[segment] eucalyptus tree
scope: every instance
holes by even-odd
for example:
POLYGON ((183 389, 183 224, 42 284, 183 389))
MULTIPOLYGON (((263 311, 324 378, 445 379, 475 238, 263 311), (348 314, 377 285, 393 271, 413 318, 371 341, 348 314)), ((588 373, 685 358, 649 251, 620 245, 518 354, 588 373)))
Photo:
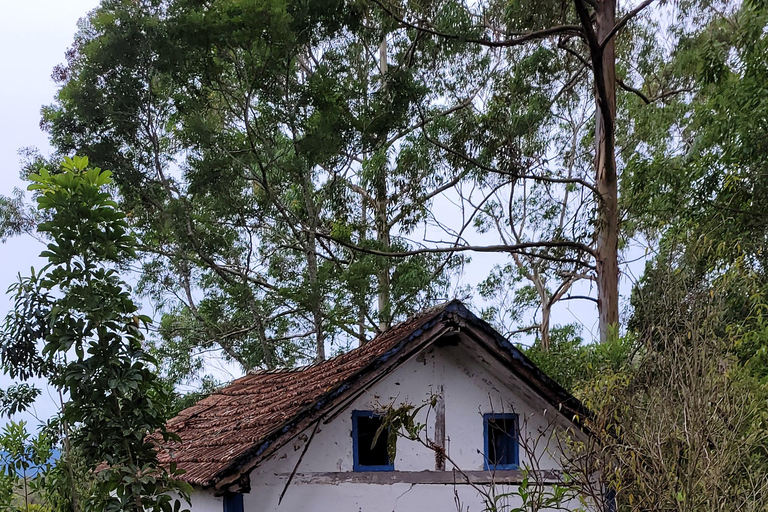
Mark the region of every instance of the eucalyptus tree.
POLYGON ((552 303, 565 298, 578 278, 596 281, 603 338, 618 319, 618 221, 617 168, 614 156, 615 108, 615 81, 614 38, 651 0, 642 3, 617 21, 615 2, 544 2, 506 7, 493 2, 468 6, 450 2, 403 6, 373 0, 369 3, 244 3, 222 0, 204 4, 189 0, 106 0, 82 24, 66 64, 54 70, 61 87, 55 104, 44 109, 44 123, 61 155, 77 150, 114 169, 122 200, 144 242, 143 287, 168 313, 161 325, 161 350, 182 374, 199 367, 200 360, 189 356, 218 346, 246 369, 323 357, 327 344, 364 340, 413 308, 443 294, 450 272, 468 250, 509 254, 510 271, 486 283, 486 294, 495 294, 493 284, 526 279, 543 311, 536 324, 546 338, 552 303), (469 232, 495 230, 501 244, 473 243, 469 232), (445 215, 435 204, 459 199, 460 213, 445 215), (435 244, 432 233, 443 228, 449 237, 435 244))
MULTIPOLYGON (((330 327, 351 334, 349 326, 358 323, 357 337, 364 343, 367 332, 388 328, 393 318, 410 313, 416 301, 427 300, 441 287, 444 269, 451 266, 451 258, 416 256, 400 261, 385 258, 389 251, 410 248, 406 235, 428 215, 430 200, 459 182, 466 172, 432 165, 421 130, 459 114, 473 98, 450 96, 446 84, 432 77, 431 70, 413 63, 432 61, 432 68, 444 67, 452 52, 400 34, 390 34, 384 20, 355 5, 324 6, 324 24, 336 19, 336 32, 326 35, 313 19, 292 17, 282 33, 310 34, 282 44, 269 38, 254 42, 250 34, 258 29, 246 24, 241 40, 226 33, 226 53, 195 37, 189 44, 203 60, 194 64, 195 70, 218 69, 216 73, 193 79, 202 86, 194 107, 195 112, 215 112, 213 132, 234 134, 216 146, 216 155, 226 155, 235 170, 249 165, 248 178, 266 195, 274 225, 265 234, 266 243, 292 247, 305 256, 309 287, 326 286, 323 298, 331 315, 330 327), (385 257, 364 256, 348 250, 351 245, 373 247, 385 257), (322 285, 315 275, 335 275, 335 280, 322 285), (243 147, 237 147, 235 134, 242 134, 243 147), (370 297, 378 297, 375 308, 370 304, 370 297)), ((215 22, 204 24, 204 32, 215 41, 215 22)), ((306 287, 294 282, 290 287, 298 294, 306 287)), ((211 10, 193 16, 202 19, 212 16, 211 10)), ((473 80, 478 76, 465 73, 463 81, 473 80)), ((275 275, 291 275, 284 266, 275 275)))
POLYGON ((761 91, 768 74, 766 63, 768 12, 764 3, 748 1, 743 3, 717 2, 689 6, 681 13, 698 24, 680 27, 677 50, 664 69, 687 93, 676 101, 659 105, 635 119, 635 129, 645 141, 645 150, 637 153, 627 166, 625 202, 637 229, 645 236, 659 241, 659 249, 633 294, 635 309, 631 325, 642 333, 650 333, 664 315, 659 305, 671 282, 684 282, 688 292, 680 293, 679 301, 686 302, 690 293, 716 290, 724 304, 720 328, 740 338, 734 347, 741 360, 763 379, 768 373, 765 336, 766 262, 765 244, 768 234, 766 219, 766 117, 768 110, 761 91))
MULTIPOLYGON (((304 232, 291 233, 274 219, 297 214, 296 200, 286 207, 275 199, 302 190, 292 186, 302 164, 300 156, 290 155, 291 141, 283 132, 261 133, 275 143, 263 148, 243 166, 243 161, 228 158, 240 151, 249 152, 249 137, 235 128, 225 111, 237 75, 244 70, 235 68, 244 53, 254 52, 249 71, 275 75, 280 70, 281 60, 295 51, 294 32, 280 6, 255 5, 250 9, 224 1, 208 12, 194 2, 106 0, 81 25, 65 66, 55 69, 54 76, 61 84, 56 103, 44 110, 44 122, 59 153, 65 154, 77 150, 114 169, 122 200, 142 238, 144 255, 141 288, 167 310, 159 331, 166 341, 157 347, 179 377, 200 367, 201 361, 189 355, 218 347, 247 370, 263 365, 270 368, 315 356, 307 338, 315 334, 317 356, 323 358, 324 346, 322 309, 327 304, 319 298, 316 250, 308 250, 304 232), (282 167, 271 165, 267 181, 254 181, 246 168, 262 157, 280 159, 282 167), (252 37, 266 30, 282 41, 271 41, 283 47, 283 53, 269 57, 266 39, 252 37), (254 44, 226 55, 225 35, 234 47, 247 39, 254 44), (213 45, 220 45, 222 53, 205 54, 213 45), (249 17, 257 12, 266 15, 273 8, 275 17, 249 17), (284 253, 286 235, 291 240, 289 252, 284 253), (208 92, 218 104, 206 103, 208 92), (306 260, 296 259, 296 247, 306 260), (230 32, 238 27, 240 38, 230 32)), ((262 82, 261 93, 274 95, 277 89, 262 82)))
POLYGON ((60 155, 78 151, 113 168, 123 204, 142 240, 143 263, 141 289, 165 309, 158 349, 178 378, 202 368, 197 354, 219 347, 247 370, 324 358, 326 347, 365 339, 441 293, 447 272, 458 259, 447 256, 416 255, 399 261, 350 251, 347 246, 357 244, 389 251, 411 249, 406 236, 428 215, 429 200, 458 182, 463 175, 449 168, 429 166, 421 129, 461 111, 471 98, 450 95, 446 86, 429 79, 429 69, 412 65, 439 56, 443 66, 451 53, 417 38, 388 36, 386 22, 365 6, 343 3, 243 3, 222 0, 205 4, 187 0, 104 1, 81 25, 65 64, 53 72, 61 86, 54 104, 44 109, 44 123, 60 155), (442 101, 425 109, 429 95, 442 101))
MULTIPOLYGON (((553 112, 558 128, 550 133, 524 134, 536 142, 519 147, 527 156, 519 156, 510 177, 495 181, 491 198, 477 213, 475 226, 482 232, 494 232, 504 246, 510 247, 538 240, 575 240, 594 250, 594 237, 587 215, 594 206, 594 187, 588 180, 588 155, 583 140, 586 136, 589 109, 583 98, 577 101, 578 94, 572 92, 568 101, 558 105, 546 96, 547 89, 541 88, 533 96, 540 95, 540 106, 553 112)), ((589 254, 585 252, 569 252, 559 248, 531 253, 511 252, 509 259, 504 265, 496 265, 479 287, 479 291, 489 304, 483 313, 509 336, 535 331, 544 351, 548 351, 553 308, 557 303, 572 299, 595 300, 590 296, 573 293, 574 285, 583 280, 595 281, 589 254)), ((500 174, 499 167, 486 166, 490 177, 500 174)), ((549 86, 549 95, 557 95, 559 89, 549 86)), ((531 95, 526 86, 520 93, 531 95)), ((535 128, 547 128, 549 124, 543 123, 535 128)), ((508 85, 507 98, 511 92, 508 85)))
MULTIPOLYGON (((527 179, 550 187, 554 184, 565 186, 558 192, 545 191, 549 204, 563 204, 568 188, 583 187, 584 204, 572 206, 580 214, 571 225, 576 234, 544 230, 536 238, 502 239, 500 244, 470 243, 458 236, 453 247, 428 247, 422 252, 500 252, 513 256, 513 267, 530 274, 531 264, 518 265, 516 259, 530 256, 536 259, 576 265, 567 270, 574 275, 589 275, 596 282, 601 339, 606 339, 611 328, 618 325, 619 223, 618 168, 616 146, 617 112, 617 88, 625 83, 617 76, 617 41, 627 44, 625 27, 654 0, 646 0, 619 14, 614 0, 588 0, 507 3, 490 1, 465 4, 450 1, 413 4, 371 0, 394 20, 399 30, 422 34, 424 38, 486 54, 490 73, 494 73, 485 101, 477 105, 478 114, 464 130, 469 136, 452 144, 436 141, 444 156, 464 159, 496 180, 508 179, 511 185, 527 179), (570 154, 554 138, 564 113, 590 94, 594 94, 589 114, 592 126, 578 134, 579 149, 586 140, 594 146, 587 159, 580 150, 580 162, 590 161, 588 176, 568 172, 570 154)), ((554 289, 540 297, 557 296, 558 291, 569 286, 571 275, 555 281, 554 289)), ((502 228, 508 231, 522 218, 511 209, 502 228)), ((477 214, 482 212, 474 198, 468 207, 477 214)), ((552 268, 550 280, 562 269, 552 268)), ((513 198, 504 203, 514 205, 517 199, 513 198)), ((495 183, 488 182, 487 189, 493 190, 495 183)), ((491 219, 501 219, 500 214, 492 214, 491 219)))
POLYGON ((168 3, 160 1, 128 2, 117 0, 107 0, 80 22, 73 46, 67 52, 67 62, 54 70, 53 76, 61 85, 54 104, 43 109, 43 126, 50 132, 52 145, 63 155, 78 151, 113 169, 123 206, 128 211, 135 229, 143 235, 143 251, 146 256, 143 287, 157 299, 180 298, 166 307, 179 315, 179 321, 169 318, 160 324, 170 341, 160 353, 172 353, 168 359, 188 367, 196 362, 188 356, 191 350, 200 346, 205 351, 214 343, 247 368, 263 363, 273 367, 279 346, 267 346, 261 330, 252 328, 263 324, 264 315, 248 316, 247 329, 243 324, 241 301, 258 313, 251 281, 260 279, 231 264, 229 250, 235 251, 231 232, 220 232, 215 223, 217 212, 208 201, 196 201, 179 169, 177 161, 182 150, 175 125, 180 114, 174 97, 184 91, 171 80, 175 55, 167 55, 173 47, 167 31, 168 3), (195 294, 196 289, 216 286, 218 282, 226 283, 232 293, 216 294, 203 304, 195 294), (232 307, 232 294, 237 294, 237 308, 232 307))
MULTIPOLYGON (((353 74, 349 107, 354 128, 352 144, 347 148, 354 165, 342 180, 354 211, 348 211, 345 231, 338 231, 345 224, 338 215, 330 231, 320 235, 353 250, 349 253, 355 263, 351 270, 355 273, 358 265, 370 265, 373 270, 372 291, 377 299, 374 312, 375 330, 380 331, 390 326, 394 318, 400 318, 414 310, 416 298, 429 299, 445 287, 447 272, 463 263, 461 258, 449 253, 445 255, 415 254, 401 260, 389 257, 389 253, 419 247, 413 233, 437 222, 433 202, 469 178, 469 170, 464 166, 448 165, 436 156, 429 137, 439 133, 450 133, 469 113, 478 93, 488 80, 482 56, 461 54, 452 48, 438 45, 416 33, 394 30, 391 19, 374 10, 367 10, 362 25, 349 39, 336 72, 353 74)), ((363 316, 368 315, 367 306, 362 302, 363 316)))

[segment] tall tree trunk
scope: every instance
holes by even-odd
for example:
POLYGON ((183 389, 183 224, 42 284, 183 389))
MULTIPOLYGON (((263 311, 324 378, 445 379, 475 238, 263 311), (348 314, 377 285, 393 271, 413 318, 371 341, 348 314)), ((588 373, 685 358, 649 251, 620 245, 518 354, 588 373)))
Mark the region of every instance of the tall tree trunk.
POLYGON ((542 304, 540 329, 541 343, 541 347, 544 352, 549 352, 550 348, 550 329, 551 307, 548 301, 542 304))
MULTIPOLYGON (((375 223, 377 232, 377 239, 381 250, 387 251, 391 244, 387 214, 387 210, 388 200, 386 186, 386 163, 379 172, 379 177, 377 177, 376 194, 376 198, 377 210, 375 223)), ((379 328, 382 332, 391 326, 391 296, 390 268, 389 261, 385 256, 381 262, 381 266, 378 272, 378 302, 379 328)))
POLYGON ((613 37, 600 49, 600 44, 612 31, 616 23, 616 0, 599 0, 596 7, 595 28, 596 41, 590 43, 595 83, 596 107, 596 126, 595 133, 596 155, 595 159, 596 185, 600 198, 598 213, 596 260, 600 341, 605 342, 608 338, 611 328, 617 326, 619 321, 618 298, 618 281, 619 277, 618 258, 618 197, 617 174, 615 154, 615 129, 616 107, 615 41, 613 37))
MULTIPOLYGON (((367 341, 366 332, 366 319, 368 312, 367 293, 364 292, 360 299, 360 303, 358 307, 358 337, 360 346, 364 345, 367 341)), ((360 240, 365 240, 367 236, 367 231, 366 224, 368 215, 367 214, 367 205, 365 196, 361 196, 361 211, 360 234, 360 240)), ((363 156, 363 160, 365 160, 365 153, 363 156)))
POLYGON ((539 326, 541 347, 544 352, 548 352, 550 348, 550 331, 549 333, 552 303, 549 291, 546 286, 545 277, 540 273, 536 262, 530 262, 531 272, 526 274, 528 279, 532 282, 539 296, 539 300, 541 305, 541 321, 539 326))
POLYGON ((316 361, 320 362, 326 359, 323 327, 322 302, 319 289, 318 275, 316 228, 313 227, 307 236, 308 240, 307 257, 308 270, 310 282, 311 294, 311 303, 310 308, 312 312, 313 321, 313 325, 315 332, 316 356, 316 361))
MULTIPOLYGON (((70 438, 71 436, 68 421, 62 417, 61 421, 63 432, 63 442, 65 461, 69 479, 70 492, 72 493, 71 498, 71 503, 73 512, 80 512, 80 508, 79 499, 77 493, 77 486, 74 474, 72 456, 73 458, 70 438)), ((60 401, 61 411, 63 417, 65 405, 63 399, 63 394, 60 386, 57 389, 60 401)))
MULTIPOLYGON (((375 189, 376 213, 375 224, 377 232, 377 240, 380 245, 380 249, 386 251, 390 248, 390 227, 388 213, 389 198, 387 192, 387 166, 386 159, 376 176, 375 189)), ((384 258, 378 273, 378 299, 379 329, 383 331, 389 328, 392 320, 391 309, 391 289, 389 260, 384 258)), ((386 74, 388 69, 387 56, 387 42, 385 33, 379 48, 379 66, 382 79, 381 88, 386 89, 386 74)))
POLYGON ((257 334, 263 354, 263 361, 269 371, 276 367, 275 358, 273 353, 275 349, 271 345, 268 339, 262 317, 261 313, 258 309, 253 300, 251 300, 251 309, 254 316, 257 334))
POLYGON ((326 359, 323 326, 323 302, 321 297, 318 273, 317 244, 317 233, 318 217, 317 208, 314 202, 315 191, 311 180, 311 176, 308 171, 303 178, 302 185, 309 225, 306 243, 307 266, 310 289, 310 303, 309 307, 313 318, 313 326, 315 333, 316 361, 320 362, 326 359))

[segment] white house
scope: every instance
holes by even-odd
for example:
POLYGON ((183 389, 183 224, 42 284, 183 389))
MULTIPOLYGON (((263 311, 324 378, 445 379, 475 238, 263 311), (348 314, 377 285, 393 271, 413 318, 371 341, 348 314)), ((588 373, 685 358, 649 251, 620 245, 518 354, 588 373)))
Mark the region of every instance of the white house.
MULTIPOLYGON (((483 490, 493 489, 498 493, 514 491, 532 467, 536 479, 557 482, 561 475, 561 458, 555 430, 569 430, 574 436, 584 436, 578 421, 587 413, 576 399, 534 366, 514 345, 456 300, 421 313, 379 335, 365 346, 321 363, 297 369, 253 373, 239 379, 170 420, 167 427, 182 439, 163 448, 159 455, 162 463, 174 462, 186 472, 182 478, 193 485, 191 512, 368 512, 485 511, 483 490), (394 460, 390 460, 383 434, 375 445, 372 440, 382 424, 381 413, 389 407, 430 402, 416 417, 424 426, 422 442, 398 437, 394 460)), ((514 493, 505 499, 510 506, 521 501, 514 493)))

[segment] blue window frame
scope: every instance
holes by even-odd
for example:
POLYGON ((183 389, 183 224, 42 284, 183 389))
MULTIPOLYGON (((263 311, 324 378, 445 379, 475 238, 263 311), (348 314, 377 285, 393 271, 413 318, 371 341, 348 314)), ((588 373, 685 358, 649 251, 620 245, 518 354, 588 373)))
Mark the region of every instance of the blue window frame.
POLYGON ((387 446, 388 430, 384 430, 374 444, 373 442, 376 433, 382 425, 383 421, 382 417, 372 411, 353 411, 352 416, 353 460, 353 471, 394 471, 394 462, 389 460, 389 456, 387 446))
POLYGON ((519 468, 518 418, 518 414, 510 413, 483 414, 484 438, 484 455, 485 461, 484 466, 486 470, 511 470, 519 468))
POLYGON ((243 499, 243 493, 227 493, 224 495, 223 508, 223 512, 244 512, 243 499))

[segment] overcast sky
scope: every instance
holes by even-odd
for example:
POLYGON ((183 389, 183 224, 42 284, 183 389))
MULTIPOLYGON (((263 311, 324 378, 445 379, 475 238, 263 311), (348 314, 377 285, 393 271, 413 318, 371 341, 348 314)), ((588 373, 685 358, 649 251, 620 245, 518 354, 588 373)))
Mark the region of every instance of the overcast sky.
MULTIPOLYGON (((33 145, 46 154, 50 151, 46 136, 39 128, 41 106, 52 102, 56 87, 50 77, 53 66, 64 61, 64 52, 71 43, 76 29, 77 20, 98 4, 98 0, 0 0, 0 18, 2 22, 0 29, 0 67, 3 71, 3 78, 0 82, 0 194, 9 196, 15 187, 26 188, 19 178, 19 149, 33 145)), ((38 256, 42 245, 28 237, 20 237, 0 245, 0 319, 12 305, 4 293, 19 272, 28 275, 30 266, 40 267, 38 256)), ((54 397, 47 391, 36 405, 37 416, 42 420, 56 412, 54 397)), ((7 376, 0 376, 0 387, 5 388, 13 382, 7 376)))

